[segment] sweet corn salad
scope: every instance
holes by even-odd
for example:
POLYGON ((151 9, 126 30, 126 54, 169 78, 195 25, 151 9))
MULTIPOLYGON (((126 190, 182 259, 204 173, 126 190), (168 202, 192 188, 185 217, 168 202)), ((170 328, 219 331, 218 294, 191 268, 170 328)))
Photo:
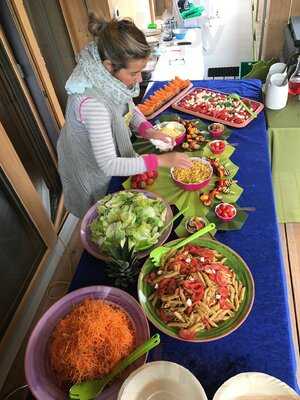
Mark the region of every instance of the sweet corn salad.
POLYGON ((167 136, 175 138, 183 134, 184 132, 184 126, 180 127, 180 125, 175 125, 175 124, 171 122, 172 123, 167 124, 161 128, 160 129, 161 132, 167 136))
POLYGON ((192 163, 192 167, 188 168, 176 168, 176 166, 173 170, 173 175, 175 179, 183 183, 199 183, 209 178, 211 174, 211 167, 206 163, 200 160, 193 160, 192 163))

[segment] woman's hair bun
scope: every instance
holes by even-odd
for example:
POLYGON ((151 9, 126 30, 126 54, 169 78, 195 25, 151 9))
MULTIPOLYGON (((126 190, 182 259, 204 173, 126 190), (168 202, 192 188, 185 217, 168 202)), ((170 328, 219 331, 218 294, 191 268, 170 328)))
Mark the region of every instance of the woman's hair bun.
POLYGON ((95 13, 91 12, 90 14, 89 12, 88 28, 89 32, 94 36, 98 36, 108 24, 108 20, 107 22, 104 18, 99 18, 95 13))

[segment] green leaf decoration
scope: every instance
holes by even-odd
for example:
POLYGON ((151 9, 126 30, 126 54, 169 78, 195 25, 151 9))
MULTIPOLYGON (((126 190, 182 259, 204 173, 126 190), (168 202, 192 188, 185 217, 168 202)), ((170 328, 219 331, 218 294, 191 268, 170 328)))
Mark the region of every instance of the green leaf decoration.
POLYGON ((210 150, 209 143, 207 143, 203 149, 203 151, 202 153, 204 157, 214 158, 218 159, 222 161, 230 158, 231 156, 235 151, 235 147, 234 147, 227 143, 227 144, 224 151, 220 154, 215 154, 210 150))
POLYGON ((171 121, 175 121, 180 122, 182 121, 182 119, 179 114, 173 113, 169 113, 167 114, 163 114, 158 117, 155 121, 155 124, 163 122, 171 121))
POLYGON ((137 137, 133 143, 133 147, 136 153, 141 155, 146 154, 160 154, 161 152, 148 140, 138 137, 137 137))
MULTIPOLYGON (((199 197, 203 193, 207 193, 215 188, 216 183, 220 178, 214 173, 210 184, 205 188, 198 191, 185 191, 176 185, 172 179, 168 168, 158 168, 159 175, 153 185, 147 187, 148 190, 158 194, 171 204, 174 204, 180 210, 188 208, 183 219, 176 230, 177 236, 182 237, 187 236, 188 233, 185 228, 185 222, 187 217, 198 216, 203 218, 208 222, 215 222, 218 229, 223 230, 240 229, 246 220, 248 215, 242 211, 238 211, 237 215, 233 221, 229 223, 225 223, 216 217, 214 211, 214 207, 221 201, 231 203, 236 203, 242 194, 244 189, 235 182, 229 187, 229 193, 223 193, 221 199, 214 199, 210 207, 205 207, 199 197)), ((207 130, 207 124, 199 119, 192 119, 198 129, 202 131, 207 140, 199 150, 195 151, 185 151, 191 157, 204 157, 214 159, 218 159, 230 174, 222 179, 233 179, 240 168, 229 159, 236 149, 228 143, 223 153, 219 155, 212 153, 209 147, 209 142, 214 140, 207 130)), ((159 154, 160 152, 147 140, 140 138, 135 138, 134 145, 135 150, 138 154, 153 153, 159 154)), ((161 122, 170 121, 176 121, 180 122, 183 120, 179 114, 174 113, 170 114, 164 114, 154 121, 156 124, 161 122)), ((225 140, 231 135, 231 130, 226 127, 224 133, 219 139, 225 140)), ((130 189, 130 177, 123 185, 125 189, 130 189)), ((180 145, 174 149, 177 151, 183 151, 180 145)))
MULTIPOLYGON (((162 153, 148 140, 144 139, 140 137, 135 137, 133 140, 133 146, 135 151, 140 155, 152 153, 157 154, 162 153)), ((197 128, 203 132, 204 130, 203 135, 208 142, 215 139, 209 134, 208 129, 208 125, 199 119, 192 119, 191 121, 196 124, 197 128)), ((171 114, 164 114, 155 120, 155 125, 162 122, 173 121, 182 122, 182 118, 176 112, 171 114)), ((223 135, 218 139, 224 140, 228 139, 232 132, 225 125, 225 130, 223 135)), ((227 151, 229 155, 223 158, 229 158, 234 151, 234 147, 230 155, 231 147, 227 151)), ((184 151, 180 145, 174 148, 175 151, 184 151)), ((198 152, 189 151, 190 154, 195 154, 198 152)), ((202 148, 206 146, 206 142, 201 145, 202 148)), ((216 156, 212 153, 211 154, 212 156, 216 156)))
MULTIPOLYGON (((159 174, 153 185, 147 187, 148 190, 157 194, 164 198, 168 203, 173 204, 180 210, 181 210, 187 207, 188 209, 185 213, 185 217, 199 216, 202 217, 206 216, 210 222, 211 222, 207 215, 211 207, 212 208, 221 201, 216 199, 213 202, 210 208, 203 205, 203 204, 199 197, 203 193, 207 193, 215 187, 216 182, 219 178, 215 175, 213 175, 212 180, 207 187, 198 191, 186 191, 177 186, 171 176, 168 168, 159 168, 158 172, 159 174)), ((240 197, 243 192, 243 188, 242 188, 234 182, 230 187, 230 193, 222 195, 222 201, 230 203, 235 203, 240 197)), ((236 174, 239 168, 230 159, 223 159, 222 164, 229 170, 230 174, 229 178, 233 178, 236 174)), ((130 178, 123 183, 123 187, 126 189, 130 189, 130 178)), ((202 157, 203 151, 198 151, 193 155, 202 157)), ((181 228, 179 231, 181 236, 183 234, 181 228)))
POLYGON ((233 183, 230 187, 230 193, 228 194, 223 194, 222 202, 223 201, 229 203, 234 203, 239 199, 242 194, 244 190, 244 189, 235 183, 233 183))
POLYGON ((217 224, 216 225, 217 230, 226 231, 235 230, 239 230, 242 228, 248 217, 248 213, 242 210, 239 210, 237 205, 233 204, 237 209, 237 213, 235 217, 232 221, 228 222, 225 222, 218 218, 212 208, 206 216, 206 217, 209 221, 210 222, 217 224))

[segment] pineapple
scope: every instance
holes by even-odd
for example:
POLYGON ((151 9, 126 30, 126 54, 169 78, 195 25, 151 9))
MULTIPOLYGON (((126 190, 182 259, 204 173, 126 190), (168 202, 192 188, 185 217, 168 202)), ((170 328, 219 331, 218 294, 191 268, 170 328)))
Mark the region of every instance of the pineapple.
POLYGON ((125 288, 134 282, 139 270, 137 266, 137 261, 134 248, 129 249, 128 243, 127 239, 123 247, 120 246, 109 250, 112 257, 111 260, 106 263, 106 272, 108 277, 114 280, 115 286, 125 288))

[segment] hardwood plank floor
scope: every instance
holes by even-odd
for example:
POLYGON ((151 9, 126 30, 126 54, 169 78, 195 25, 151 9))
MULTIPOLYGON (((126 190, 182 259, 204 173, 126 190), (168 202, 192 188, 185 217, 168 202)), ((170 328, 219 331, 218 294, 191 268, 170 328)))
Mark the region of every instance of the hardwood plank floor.
POLYGON ((300 276, 300 223, 298 224, 279 224, 280 235, 281 237, 283 260, 284 260, 286 276, 290 314, 292 333, 295 348, 295 352, 297 367, 297 374, 298 386, 300 383, 300 334, 299 330, 300 316, 300 284, 299 280, 300 276))

